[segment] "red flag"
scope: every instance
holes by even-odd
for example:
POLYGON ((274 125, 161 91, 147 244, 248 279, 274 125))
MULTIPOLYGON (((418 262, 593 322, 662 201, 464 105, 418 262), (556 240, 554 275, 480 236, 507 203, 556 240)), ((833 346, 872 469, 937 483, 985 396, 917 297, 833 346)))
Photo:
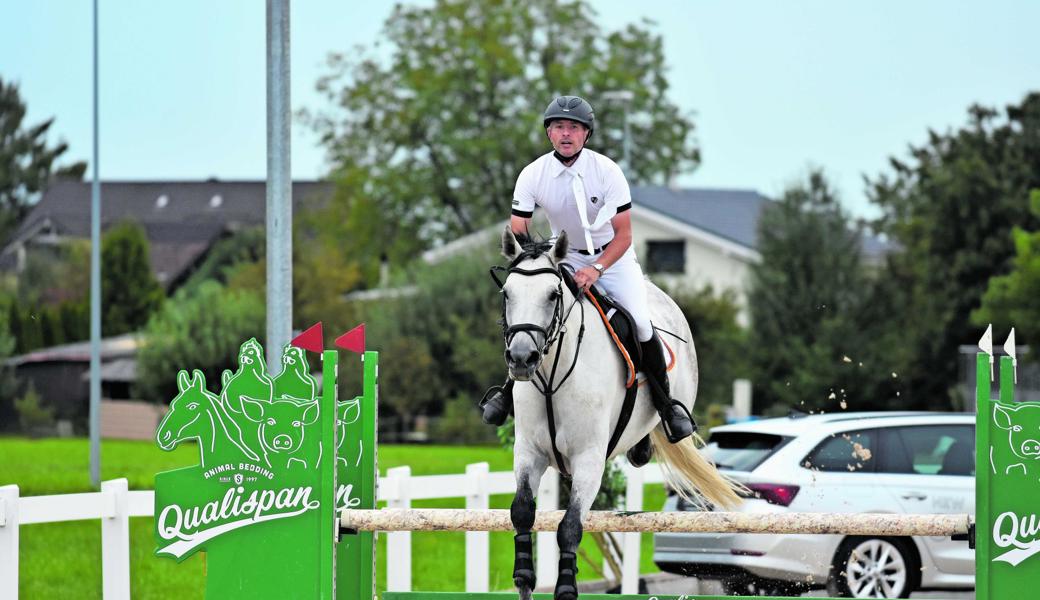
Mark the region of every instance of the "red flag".
POLYGON ((304 331, 289 343, 294 346, 310 351, 318 353, 323 352, 323 337, 322 322, 318 322, 304 331))
POLYGON ((365 350, 365 325, 361 324, 340 336, 335 341, 335 346, 357 353, 363 353, 365 350))

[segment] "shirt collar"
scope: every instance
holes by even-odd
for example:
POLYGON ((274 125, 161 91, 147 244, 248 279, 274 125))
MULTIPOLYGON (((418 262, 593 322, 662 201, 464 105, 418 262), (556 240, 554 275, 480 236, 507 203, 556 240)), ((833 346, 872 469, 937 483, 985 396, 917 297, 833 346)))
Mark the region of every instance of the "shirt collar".
POLYGON ((584 147, 581 153, 573 164, 569 167, 564 166, 560 161, 553 157, 552 152, 547 155, 551 163, 551 173, 553 177, 558 177, 565 172, 573 173, 584 177, 587 160, 586 155, 591 151, 584 147))

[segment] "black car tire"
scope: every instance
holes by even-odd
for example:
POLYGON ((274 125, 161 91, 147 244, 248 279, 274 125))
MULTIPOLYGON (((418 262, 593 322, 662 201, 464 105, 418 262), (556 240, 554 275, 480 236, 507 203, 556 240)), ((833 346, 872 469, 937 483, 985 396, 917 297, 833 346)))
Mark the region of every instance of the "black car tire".
POLYGON ((885 598, 907 598, 919 585, 920 568, 916 550, 909 539, 888 537, 854 536, 845 539, 836 551, 827 584, 827 594, 836 597, 877 597, 872 590, 869 595, 856 595, 857 591, 864 592, 875 589, 884 580, 896 587, 883 592, 885 598))

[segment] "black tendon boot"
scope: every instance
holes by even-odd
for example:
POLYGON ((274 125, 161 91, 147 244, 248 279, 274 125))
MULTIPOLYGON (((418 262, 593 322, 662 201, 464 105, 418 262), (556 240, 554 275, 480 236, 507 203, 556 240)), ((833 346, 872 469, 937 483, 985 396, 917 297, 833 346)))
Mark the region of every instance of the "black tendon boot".
POLYGON ((572 600, 578 597, 576 577, 578 571, 576 558, 576 554, 571 552, 561 551, 559 555, 559 568, 557 582, 554 591, 554 600, 572 600))
POLYGON ((656 330, 649 341, 640 343, 642 352, 642 370, 646 376, 651 389, 652 401, 659 414, 669 441, 674 444, 691 435, 696 429, 691 417, 686 408, 679 402, 670 397, 666 359, 656 330))
POLYGON ((514 381, 510 379, 501 386, 493 386, 488 389, 478 406, 482 411, 482 419, 485 424, 499 426, 504 423, 508 415, 512 413, 513 401, 512 392, 514 381))

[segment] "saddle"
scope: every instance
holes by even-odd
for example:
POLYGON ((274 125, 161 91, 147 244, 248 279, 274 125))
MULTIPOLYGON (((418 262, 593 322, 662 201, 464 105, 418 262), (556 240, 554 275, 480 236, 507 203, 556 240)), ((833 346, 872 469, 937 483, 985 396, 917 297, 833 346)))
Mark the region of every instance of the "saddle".
MULTIPOLYGON (((585 297, 597 310, 620 355, 627 366, 628 374, 625 385, 626 393, 620 414, 608 444, 607 455, 612 453, 631 418, 638 389, 637 376, 642 364, 642 349, 636 335, 634 320, 629 312, 612 298, 593 286, 585 293, 585 297)), ((561 269, 563 282, 575 296, 579 297, 579 289, 569 269, 561 269)), ((675 364, 675 353, 662 339, 669 361, 668 370, 675 364)))

